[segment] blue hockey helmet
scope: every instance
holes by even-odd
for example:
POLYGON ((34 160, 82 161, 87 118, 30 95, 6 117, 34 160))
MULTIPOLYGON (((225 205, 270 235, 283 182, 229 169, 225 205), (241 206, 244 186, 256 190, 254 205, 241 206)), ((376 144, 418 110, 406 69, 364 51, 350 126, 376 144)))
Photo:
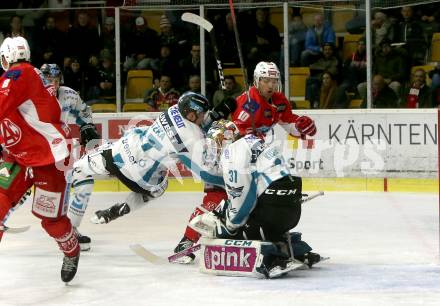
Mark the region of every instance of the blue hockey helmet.
POLYGON ((185 117, 190 113, 194 112, 198 115, 203 112, 207 113, 206 112, 211 109, 211 105, 208 99, 204 96, 200 94, 189 91, 180 96, 178 103, 178 108, 181 114, 185 117))
POLYGON ((49 80, 53 80, 54 79, 59 78, 60 82, 60 84, 63 84, 64 82, 63 76, 62 72, 60 68, 57 64, 43 64, 40 69, 45 79, 49 80))

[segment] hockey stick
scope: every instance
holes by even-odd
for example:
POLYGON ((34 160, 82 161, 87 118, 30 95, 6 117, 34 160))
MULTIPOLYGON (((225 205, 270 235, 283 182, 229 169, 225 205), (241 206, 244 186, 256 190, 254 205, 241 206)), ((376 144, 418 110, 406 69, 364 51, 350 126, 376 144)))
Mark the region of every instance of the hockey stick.
POLYGON ((232 20, 235 37, 238 53, 240 65, 243 74, 244 80, 245 90, 247 97, 247 101, 249 104, 249 108, 251 123, 252 130, 255 135, 256 133, 255 120, 254 115, 254 111, 251 106, 250 104, 251 100, 250 99, 250 95, 249 91, 250 87, 248 83, 247 69, 245 68, 244 59, 241 46, 237 24, 235 12, 232 0, 229 0, 229 5, 231 13, 232 20))
POLYGON ((138 244, 134 244, 129 246, 132 251, 137 255, 149 262, 156 265, 161 265, 169 263, 173 263, 176 260, 191 253, 198 251, 201 247, 201 244, 197 244, 178 253, 176 253, 170 256, 166 259, 159 256, 153 253, 142 246, 138 244))
POLYGON ((29 230, 31 226, 29 225, 21 227, 10 227, 3 225, 4 226, 0 226, 0 231, 2 231, 8 233, 15 234, 25 232, 29 230))
POLYGON ((305 204, 304 203, 314 199, 325 194, 324 193, 323 191, 319 191, 319 192, 310 196, 308 196, 305 198, 301 200, 301 204, 305 204))
POLYGON ((222 90, 226 89, 225 85, 224 76, 222 65, 220 59, 218 47, 216 41, 215 34, 212 23, 200 16, 192 13, 187 12, 181 15, 182 20, 199 26, 207 31, 210 35, 211 42, 214 52, 215 59, 217 64, 217 69, 219 74, 219 78, 222 90))

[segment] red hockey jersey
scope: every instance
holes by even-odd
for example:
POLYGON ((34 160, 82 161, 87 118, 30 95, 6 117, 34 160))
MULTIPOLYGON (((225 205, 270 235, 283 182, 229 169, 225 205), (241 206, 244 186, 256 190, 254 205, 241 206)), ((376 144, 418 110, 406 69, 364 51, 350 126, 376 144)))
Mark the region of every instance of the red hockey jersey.
POLYGON ((283 94, 278 92, 274 93, 271 99, 271 103, 261 96, 257 88, 253 86, 249 90, 249 102, 248 100, 246 92, 236 98, 237 103, 237 107, 232 116, 232 121, 236 124, 239 129, 241 134, 253 133, 252 120, 257 133, 261 133, 265 134, 272 126, 278 123, 290 134, 294 136, 300 136, 295 127, 294 123, 298 116, 292 113, 292 110, 289 102, 283 94))
POLYGON ((17 162, 25 166, 39 166, 52 164, 65 159, 69 154, 66 138, 67 132, 64 125, 61 121, 61 109, 56 97, 56 92, 53 86, 46 87, 39 75, 37 69, 27 63, 21 63, 12 67, 1 76, 0 81, 0 133, 4 145, 17 162))

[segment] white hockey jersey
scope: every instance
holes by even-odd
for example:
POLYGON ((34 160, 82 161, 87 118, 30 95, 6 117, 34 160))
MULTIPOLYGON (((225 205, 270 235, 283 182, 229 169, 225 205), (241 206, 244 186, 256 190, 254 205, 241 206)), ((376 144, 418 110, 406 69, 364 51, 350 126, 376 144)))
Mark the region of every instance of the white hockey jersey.
POLYGON ((66 123, 74 123, 79 126, 84 125, 82 124, 92 123, 92 113, 90 107, 84 103, 78 93, 74 90, 68 87, 64 86, 60 86, 57 93, 57 98, 60 104, 62 111, 61 120, 66 123))
POLYGON ((185 119, 179 112, 177 105, 169 108, 166 112, 162 112, 151 126, 145 127, 137 127, 129 130, 117 141, 111 145, 113 160, 123 174, 143 188, 147 190, 157 183, 157 177, 158 173, 167 169, 171 158, 178 158, 192 173, 197 178, 214 185, 223 186, 224 182, 221 173, 216 169, 211 168, 204 163, 204 158, 205 138, 203 132, 200 127, 185 119))
POLYGON ((255 207, 258 196, 262 194, 269 186, 273 182, 285 176, 289 175, 289 171, 282 155, 279 147, 270 143, 265 143, 265 141, 251 134, 249 134, 229 145, 223 150, 221 158, 221 163, 226 190, 230 201, 227 212, 226 224, 230 229, 238 228, 246 223, 250 214, 255 207))

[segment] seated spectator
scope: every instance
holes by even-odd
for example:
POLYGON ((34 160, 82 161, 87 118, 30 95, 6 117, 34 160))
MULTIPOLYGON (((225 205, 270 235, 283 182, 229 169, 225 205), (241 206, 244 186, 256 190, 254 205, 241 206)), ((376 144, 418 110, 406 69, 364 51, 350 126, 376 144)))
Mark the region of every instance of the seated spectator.
POLYGON ((388 18, 386 14, 382 12, 377 12, 374 14, 374 18, 371 23, 372 29, 372 48, 374 53, 379 49, 381 44, 384 39, 391 42, 394 41, 394 37, 395 33, 394 27, 391 22, 388 18))
POLYGON ((222 102, 226 97, 231 97, 235 98, 240 95, 243 91, 243 90, 240 84, 236 83, 235 77, 231 75, 227 75, 224 77, 225 81, 225 90, 219 89, 215 91, 213 98, 213 105, 216 106, 222 102))
POLYGON ((101 34, 100 38, 101 42, 100 43, 102 48, 105 49, 109 50, 112 54, 112 56, 114 56, 115 48, 115 28, 114 26, 115 22, 114 17, 106 17, 103 25, 101 34))
POLYGON ((180 95, 178 91, 173 88, 172 85, 171 77, 166 75, 162 75, 159 82, 159 87, 154 87, 151 89, 146 91, 144 98, 144 102, 148 104, 152 107, 154 111, 165 111, 171 106, 176 104, 180 95))
POLYGON ((141 15, 135 19, 135 29, 128 36, 126 43, 127 58, 123 65, 125 71, 133 69, 151 69, 151 64, 154 59, 159 57, 159 40, 156 31, 148 27, 146 20, 141 15))
MULTIPOLYGON (((201 71, 200 62, 200 43, 193 43, 191 48, 190 55, 185 58, 179 62, 179 65, 183 74, 183 82, 187 84, 191 75, 200 75, 201 71)), ((208 58, 205 66, 206 76, 206 80, 208 84, 213 83, 214 77, 217 73, 216 69, 214 68, 211 61, 208 58)))
POLYGON ((319 102, 319 106, 316 108, 323 109, 327 109, 336 108, 335 100, 336 96, 336 93, 338 89, 336 80, 332 74, 328 72, 324 72, 322 75, 322 81, 320 91, 319 102))
POLYGON ((188 89, 181 92, 190 91, 197 93, 201 93, 201 79, 199 75, 193 75, 189 77, 188 89))
POLYGON ((68 35, 68 41, 69 45, 68 48, 69 53, 66 55, 71 55, 77 57, 82 65, 86 65, 92 55, 97 55, 100 49, 99 43, 100 43, 98 31, 97 27, 91 23, 90 18, 87 11, 82 11, 78 13, 77 20, 74 24, 69 30, 68 35))
POLYGON ((331 43, 335 44, 336 38, 335 32, 329 24, 324 24, 324 20, 323 15, 317 14, 314 18, 314 25, 307 31, 305 39, 305 50, 301 54, 301 66, 308 66, 314 62, 319 59, 322 53, 322 45, 325 43, 331 43))
MULTIPOLYGON (((372 108, 396 108, 398 105, 398 98, 394 91, 387 85, 384 78, 380 75, 374 75, 372 82, 372 108)), ((366 104, 366 100, 364 100, 363 104, 364 108, 366 104)))
POLYGON ((343 69, 343 77, 342 82, 338 89, 336 96, 336 103, 339 108, 344 108, 348 107, 347 92, 356 92, 357 85, 361 83, 366 82, 366 57, 367 57, 365 41, 362 37, 358 42, 357 48, 355 52, 344 62, 343 69))
POLYGON ((40 30, 36 31, 35 36, 38 41, 38 45, 34 49, 35 51, 32 60, 35 66, 40 67, 44 63, 56 63, 61 66, 63 58, 66 53, 66 34, 57 29, 55 25, 55 18, 50 15, 46 17, 44 26, 40 30), (47 54, 49 49, 54 54, 51 56, 47 54))
POLYGON ((309 100, 313 108, 318 107, 319 103, 319 95, 322 76, 325 71, 332 73, 333 78, 337 78, 339 74, 339 62, 338 58, 334 54, 334 47, 332 43, 325 43, 323 47, 323 56, 316 62, 310 65, 310 77, 306 81, 306 99, 309 100))
POLYGON ((78 59, 74 57, 70 58, 70 63, 65 59, 65 64, 69 64, 69 66, 65 66, 64 73, 63 71, 64 83, 65 85, 75 90, 79 93, 81 97, 85 98, 85 81, 84 74, 82 70, 81 65, 78 59))
POLYGON ((346 24, 346 29, 348 33, 353 34, 362 34, 365 32, 366 24, 365 2, 358 2, 360 3, 355 3, 356 10, 354 12, 355 14, 352 19, 348 20, 346 24))
POLYGON ((232 17, 229 12, 225 17, 225 24, 221 24, 218 31, 216 31, 217 37, 218 46, 221 60, 225 66, 238 67, 240 64, 238 56, 238 53, 236 49, 231 47, 236 45, 235 36, 233 25, 232 17))
POLYGON ((164 74, 167 75, 173 75, 173 78, 175 87, 179 87, 183 84, 182 79, 182 74, 177 61, 173 55, 172 51, 168 45, 162 45, 160 51, 160 57, 156 59, 152 60, 151 66, 153 70, 154 79, 160 79, 160 76, 164 74))
POLYGON ((432 39, 433 33, 440 32, 440 11, 438 8, 438 3, 429 3, 431 4, 426 4, 418 6, 414 8, 418 11, 418 16, 420 16, 421 25, 422 25, 424 33, 426 36, 428 44, 432 39))
POLYGON ((435 108, 436 107, 440 106, 440 62, 438 62, 433 70, 429 72, 429 77, 430 77, 432 81, 431 85, 432 93, 432 104, 435 108))
MULTIPOLYGON (((402 55, 397 51, 392 49, 391 44, 389 40, 384 40, 381 44, 381 50, 376 54, 375 61, 373 65, 373 73, 381 75, 388 86, 393 89, 397 96, 400 97, 400 91, 401 85, 405 82, 407 70, 407 64, 404 59, 402 55)), ((364 101, 366 98, 366 83, 362 83, 358 85, 358 89, 359 93, 364 101)))
POLYGON ((410 6, 405 6, 401 8, 401 13, 404 20, 399 24, 398 30, 398 34, 395 41, 406 43, 403 47, 407 52, 409 58, 411 62, 411 66, 424 64, 425 60, 425 56, 427 51, 427 44, 425 39, 425 35, 423 29, 421 25, 418 21, 413 18, 413 8, 410 6))
POLYGON ((422 69, 416 69, 412 75, 412 79, 405 90, 405 95, 404 95, 406 103, 403 107, 410 108, 429 108, 434 107, 432 98, 431 89, 426 83, 426 72, 422 69))
POLYGON ((255 12, 255 19, 256 21, 254 30, 250 32, 256 35, 248 34, 249 44, 251 42, 252 46, 247 56, 249 67, 255 67, 257 63, 263 60, 277 63, 279 62, 281 47, 281 41, 279 33, 276 27, 269 22, 269 18, 268 9, 258 8, 255 12))
POLYGON ((90 104, 94 102, 114 102, 116 97, 115 70, 113 63, 113 57, 109 54, 105 54, 100 63, 97 69, 97 77, 95 83, 90 87, 89 92, 88 99, 87 103, 90 104))
POLYGON ((290 66, 300 66, 300 58, 301 54, 304 50, 306 33, 307 33, 307 28, 303 21, 302 17, 299 13, 298 15, 292 15, 292 19, 289 24, 289 38, 290 66))
POLYGON ((163 46, 165 45, 169 46, 171 52, 178 60, 183 58, 183 57, 187 52, 190 47, 189 44, 189 40, 187 36, 185 31, 174 31, 173 27, 166 15, 162 15, 160 19, 160 31, 158 39, 159 39, 159 44, 163 46))

